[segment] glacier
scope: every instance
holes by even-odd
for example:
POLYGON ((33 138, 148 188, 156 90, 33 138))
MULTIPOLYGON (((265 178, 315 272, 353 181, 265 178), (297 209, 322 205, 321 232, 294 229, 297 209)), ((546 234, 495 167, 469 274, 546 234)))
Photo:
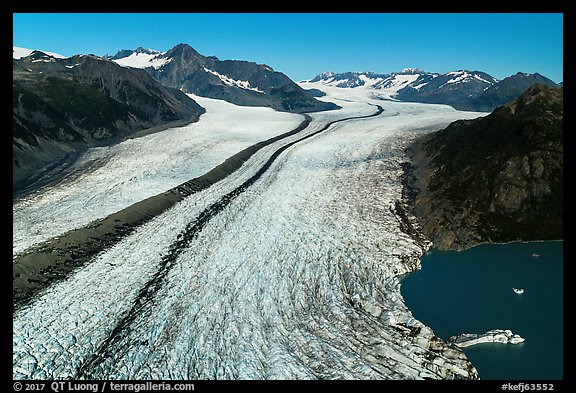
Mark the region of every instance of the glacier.
POLYGON ((45 187, 24 198, 18 199, 13 205, 13 254, 17 255, 34 245, 104 217, 141 200, 160 193, 207 172, 235 153, 257 142, 286 132, 296 127, 302 120, 304 116, 258 107, 241 107, 224 101, 189 95, 207 110, 198 122, 128 140, 115 145, 90 149, 75 162, 70 170, 71 174, 53 187, 45 187))
MULTIPOLYGON (((300 133, 259 150, 236 172, 208 188, 190 196, 94 257, 92 262, 53 285, 13 315, 13 379, 372 379, 477 378, 477 372, 460 350, 447 345, 410 313, 403 301, 397 276, 417 268, 424 248, 402 230, 392 206, 401 198, 401 163, 405 162, 404 147, 418 135, 444 127, 454 120, 479 117, 485 113, 459 112, 448 106, 379 100, 369 89, 327 88, 325 99, 339 104, 342 110, 313 113, 310 125, 300 133), (169 269, 159 276, 163 263, 198 216, 253 176, 280 147, 320 130, 334 120, 370 115, 376 111, 375 104, 383 107, 385 112, 375 117, 346 120, 283 150, 259 179, 223 207, 169 260, 169 269), (154 295, 139 303, 147 284, 161 276, 154 295)), ((302 116, 250 109, 246 116, 219 116, 221 130, 200 120, 196 130, 217 139, 219 131, 224 132, 213 149, 197 146, 182 129, 169 130, 130 141, 136 147, 119 147, 109 153, 98 168, 26 201, 13 219, 21 237, 15 238, 15 250, 25 250, 34 242, 25 240, 30 235, 38 242, 102 216, 149 193, 152 186, 162 190, 207 169, 248 144, 285 131, 301 122, 302 116), (151 169, 156 167, 179 176, 169 182, 151 169), (225 132, 243 124, 246 140, 225 132), (116 194, 133 196, 118 204, 110 195, 112 185, 116 194), (41 227, 48 219, 58 229, 51 232, 41 227), (76 215, 83 217, 65 225, 60 222, 76 215), (94 198, 87 216, 87 194, 94 198), (141 177, 128 182, 133 173, 141 173, 141 177), (267 126, 257 127, 259 116, 267 126), (171 158, 156 161, 155 154, 171 158), (144 143, 154 136, 159 140, 144 143)), ((230 105, 211 101, 212 105, 230 105)))

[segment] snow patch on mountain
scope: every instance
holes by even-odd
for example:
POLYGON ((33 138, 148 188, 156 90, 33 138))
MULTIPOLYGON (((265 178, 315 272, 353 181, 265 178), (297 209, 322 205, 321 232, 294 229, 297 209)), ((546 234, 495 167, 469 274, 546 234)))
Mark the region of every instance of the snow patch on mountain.
POLYGON ((40 62, 45 62, 49 63, 51 62, 55 62, 55 59, 50 57, 45 58, 39 59, 38 59, 30 61, 33 63, 40 62))
POLYGON ((481 82, 489 84, 493 84, 498 81, 495 79, 491 80, 487 80, 481 77, 480 75, 463 70, 461 71, 457 71, 449 72, 445 75, 455 76, 446 82, 448 84, 456 83, 460 83, 468 81, 472 79, 475 79, 481 82))
POLYGON ((265 92, 257 88, 252 87, 248 81, 240 81, 236 80, 212 70, 205 67, 203 67, 205 71, 212 74, 216 76, 226 84, 230 86, 238 87, 243 89, 255 91, 264 94, 265 92))
POLYGON ((387 97, 392 98, 397 95, 398 91, 408 86, 419 78, 420 74, 397 74, 385 79, 372 87, 381 90, 381 93, 387 97))
POLYGON ((462 82, 470 78, 471 76, 472 75, 465 71, 460 71, 456 72, 450 72, 446 74, 449 75, 453 75, 456 77, 447 81, 447 84, 453 83, 457 83, 462 82))
POLYGON ((164 57, 164 53, 162 52, 152 51, 152 53, 147 53, 135 51, 130 55, 126 57, 118 59, 112 60, 120 65, 125 67, 142 68, 153 67, 155 70, 170 62, 173 59, 164 57))
POLYGON ((413 89, 418 90, 427 85, 428 83, 429 82, 424 82, 426 83, 422 83, 417 85, 412 86, 413 89))
POLYGON ((13 47, 13 59, 20 59, 20 58, 29 56, 32 52, 37 51, 41 52, 53 57, 57 58, 61 58, 63 59, 68 57, 57 53, 45 51, 43 50, 31 49, 14 46, 13 47))
POLYGON ((408 86, 415 81, 422 75, 428 74, 417 68, 406 68, 401 71, 390 74, 380 74, 373 72, 351 72, 340 74, 336 74, 332 72, 323 72, 308 82, 315 85, 332 86, 340 88, 357 88, 378 90, 379 96, 383 98, 392 99, 397 95, 400 90, 408 86))

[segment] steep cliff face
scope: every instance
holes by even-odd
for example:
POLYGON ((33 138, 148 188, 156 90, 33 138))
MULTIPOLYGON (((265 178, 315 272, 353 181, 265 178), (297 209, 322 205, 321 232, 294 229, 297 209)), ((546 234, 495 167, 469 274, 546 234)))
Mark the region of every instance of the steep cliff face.
POLYGON ((473 120, 454 122, 445 129, 420 138, 408 149, 413 165, 413 182, 418 192, 415 201, 415 212, 425 233, 438 249, 462 249, 484 242, 502 242, 518 240, 538 240, 559 239, 563 237, 563 89, 537 84, 528 89, 516 100, 495 110, 488 116, 473 120))

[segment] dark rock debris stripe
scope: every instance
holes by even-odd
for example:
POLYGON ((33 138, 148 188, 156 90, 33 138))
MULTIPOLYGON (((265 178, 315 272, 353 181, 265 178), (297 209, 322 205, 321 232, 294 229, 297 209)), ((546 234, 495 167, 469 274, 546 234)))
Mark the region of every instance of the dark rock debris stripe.
POLYGON ((191 194, 204 190, 234 172, 257 151, 273 143, 298 133, 306 128, 312 119, 306 114, 304 119, 296 129, 250 146, 229 158, 202 176, 192 179, 163 193, 145 199, 102 219, 96 220, 87 225, 41 243, 13 259, 13 312, 19 310, 41 292, 53 284, 64 279, 73 271, 84 266, 96 255, 102 251, 113 246, 136 229, 170 208, 191 194))
POLYGON ((115 346, 121 343, 123 337, 129 333, 128 327, 148 303, 152 301, 155 295, 162 286, 162 282, 175 263, 178 257, 197 236, 208 222, 221 211, 233 200, 259 179, 270 167, 280 154, 295 144, 312 137, 324 131, 334 124, 345 121, 374 117, 379 115, 385 110, 377 104, 378 109, 374 114, 336 120, 326 124, 323 128, 310 134, 282 146, 276 150, 258 172, 235 189, 207 208, 178 235, 176 241, 170 245, 168 252, 162 258, 159 269, 155 274, 140 290, 131 308, 94 353, 79 369, 74 379, 86 379, 99 374, 97 371, 102 363, 112 355, 118 352, 115 346))

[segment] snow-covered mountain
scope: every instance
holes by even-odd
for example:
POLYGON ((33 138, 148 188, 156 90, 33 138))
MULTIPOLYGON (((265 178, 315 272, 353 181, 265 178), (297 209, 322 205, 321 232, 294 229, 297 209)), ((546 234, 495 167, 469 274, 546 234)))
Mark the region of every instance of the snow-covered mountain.
POLYGON ((354 88, 361 87, 377 90, 379 96, 399 100, 456 105, 464 98, 479 94, 498 81, 489 75, 482 72, 462 70, 441 74, 427 72, 417 68, 406 68, 400 71, 387 74, 381 74, 373 72, 350 72, 342 73, 324 72, 311 79, 309 83, 332 86, 342 88, 354 88))
POLYGON ((390 74, 380 74, 372 71, 358 72, 349 72, 341 73, 325 72, 318 75, 308 82, 344 88, 355 88, 360 86, 377 89, 392 96, 418 78, 427 73, 416 68, 407 68, 399 72, 395 72, 390 74))
POLYGON ((253 106, 266 106, 278 110, 296 112, 308 112, 333 109, 339 108, 334 104, 318 101, 308 92, 303 89, 282 73, 275 71, 269 66, 252 62, 236 60, 228 60, 222 61, 213 56, 203 56, 187 44, 180 44, 165 52, 141 48, 134 50, 121 50, 116 55, 107 57, 121 66, 145 69, 151 76, 164 85, 182 90, 186 93, 190 93, 206 97, 225 100, 238 105, 253 106))
POLYGON ((39 51, 56 58, 65 58, 67 57, 57 53, 45 51, 43 50, 31 49, 13 46, 13 59, 21 59, 22 57, 26 57, 31 55, 33 51, 39 51))
POLYGON ((93 55, 78 55, 67 58, 53 56, 42 51, 33 51, 26 57, 22 51, 14 51, 14 56, 24 56, 13 60, 13 183, 16 188, 27 183, 34 171, 59 160, 69 153, 83 151, 90 147, 112 144, 143 129, 175 123, 181 124, 198 120, 204 109, 183 92, 161 85, 141 69, 121 67, 113 62, 93 55))
POLYGON ((471 100, 469 107, 481 111, 489 111, 496 107, 510 102, 516 99, 526 90, 530 87, 539 84, 546 86, 557 87, 563 87, 548 78, 537 73, 530 74, 523 72, 519 72, 502 80, 487 89, 471 100))
POLYGON ((382 74, 374 72, 346 72, 342 73, 324 72, 309 80, 303 82, 303 86, 310 88, 320 88, 326 86, 341 88, 362 88, 373 89, 379 97, 414 102, 448 104, 459 110, 466 110, 490 112, 497 107, 517 98, 529 87, 536 83, 558 87, 553 81, 537 73, 531 74, 520 72, 501 81, 486 73, 480 71, 458 70, 443 74, 426 72, 417 68, 406 68, 401 71, 388 74, 382 74))
POLYGON ((386 78, 389 75, 379 74, 370 71, 366 72, 348 72, 336 74, 332 72, 325 72, 318 75, 309 82, 318 82, 324 85, 327 85, 344 88, 353 88, 361 86, 370 87, 386 78))
POLYGON ((104 57, 114 61, 121 66, 138 68, 154 67, 156 70, 171 60, 163 56, 167 53, 145 48, 139 47, 135 50, 122 50, 113 56, 106 55, 104 57))
MULTIPOLYGON (((495 84, 499 81, 497 79, 486 73, 480 71, 459 70, 441 74, 422 74, 412 83, 405 88, 399 91, 396 98, 405 101, 412 101, 430 103, 438 103, 451 105, 457 109, 465 109, 464 103, 475 97, 495 84)), ((465 108, 473 110, 475 108, 465 108)))

